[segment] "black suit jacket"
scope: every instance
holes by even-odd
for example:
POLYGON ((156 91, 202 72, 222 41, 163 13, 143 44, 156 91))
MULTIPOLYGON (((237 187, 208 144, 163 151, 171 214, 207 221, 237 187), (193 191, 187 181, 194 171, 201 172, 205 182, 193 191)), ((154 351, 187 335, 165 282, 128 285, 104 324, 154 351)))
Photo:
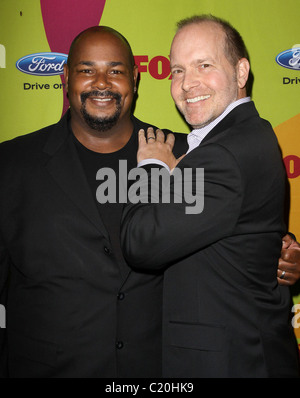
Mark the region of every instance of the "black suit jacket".
POLYGON ((276 137, 269 123, 260 118, 252 102, 237 107, 209 133, 199 147, 188 154, 178 166, 180 170, 204 168, 204 193, 198 184, 198 195, 204 194, 204 208, 201 213, 192 215, 185 214, 188 203, 176 204, 128 204, 125 209, 122 232, 123 249, 127 260, 138 269, 165 270, 163 304, 163 375, 169 377, 281 377, 298 376, 298 351, 290 320, 290 295, 288 289, 280 288, 277 283, 277 266, 281 248, 281 239, 285 232, 283 220, 283 209, 286 177, 276 137))
MULTIPOLYGON (((37 132, 0 144, 0 281, 1 303, 5 305, 7 318, 6 329, 0 329, 1 375, 7 377, 161 377, 161 313, 162 277, 161 272, 135 272, 125 265, 121 267, 112 252, 110 238, 100 217, 78 157, 72 136, 67 128, 67 114, 60 122, 37 132)), ((140 128, 149 126, 134 118, 135 135, 140 128)), ((185 138, 182 134, 178 141, 184 143, 180 153, 184 153, 185 138)))

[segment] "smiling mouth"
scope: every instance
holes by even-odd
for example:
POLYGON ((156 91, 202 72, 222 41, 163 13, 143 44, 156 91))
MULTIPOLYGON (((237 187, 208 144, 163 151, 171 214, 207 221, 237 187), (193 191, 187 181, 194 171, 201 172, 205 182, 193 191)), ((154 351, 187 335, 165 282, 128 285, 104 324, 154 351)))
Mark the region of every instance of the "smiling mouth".
POLYGON ((113 98, 99 98, 91 97, 88 99, 92 99, 90 100, 103 103, 105 102, 109 102, 113 100, 113 98))
POLYGON ((189 103, 196 103, 200 101, 206 100, 206 99, 210 98, 210 95, 205 95, 203 96, 199 96, 192 98, 190 98, 186 100, 188 104, 189 103))
POLYGON ((100 93, 99 91, 94 91, 90 92, 85 92, 81 93, 81 101, 83 106, 84 106, 86 101, 88 100, 95 104, 102 105, 108 104, 111 102, 116 101, 116 102, 118 106, 121 102, 121 96, 119 93, 115 93, 110 91, 105 91, 100 93))

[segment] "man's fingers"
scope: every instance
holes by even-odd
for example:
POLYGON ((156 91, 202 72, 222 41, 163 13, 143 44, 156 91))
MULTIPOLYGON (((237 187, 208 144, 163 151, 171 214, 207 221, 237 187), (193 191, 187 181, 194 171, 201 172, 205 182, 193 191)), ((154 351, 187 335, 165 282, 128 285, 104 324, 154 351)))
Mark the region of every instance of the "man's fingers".
POLYGON ((166 142, 165 141, 165 135, 162 130, 158 129, 156 131, 156 141, 162 143, 166 142))
POLYGON ((290 286, 294 283, 288 279, 288 275, 286 274, 285 273, 284 278, 281 277, 281 273, 280 271, 277 275, 277 280, 279 285, 284 286, 290 286))
POLYGON ((139 145, 140 147, 146 144, 146 139, 145 132, 142 128, 141 131, 140 129, 138 133, 138 137, 139 145))
POLYGON ((293 264, 298 263, 300 263, 300 250, 299 248, 296 248, 292 249, 282 249, 281 253, 281 257, 283 260, 293 264))
POLYGON ((150 145, 150 143, 154 143, 156 141, 156 137, 154 131, 155 130, 151 127, 150 126, 147 130, 147 141, 150 145))
MULTIPOLYGON (((299 266, 297 262, 284 261, 282 257, 279 260, 277 274, 277 278, 280 285, 292 285, 296 283, 299 279, 300 277, 300 273, 299 266)), ((293 251, 292 250, 292 249, 287 250, 287 252, 293 251)))
MULTIPOLYGON (((165 135, 163 131, 159 129, 157 129, 155 133, 153 127, 148 127, 145 142, 147 141, 147 143, 151 144, 157 142, 164 143, 168 144, 171 149, 173 149, 175 142, 175 136, 171 133, 168 134, 166 139, 165 140, 165 135)), ((139 130, 142 131, 143 137, 145 137, 144 130, 139 130)))
POLYGON ((283 271, 290 272, 292 273, 297 271, 297 267, 295 263, 293 263, 287 262, 281 259, 280 259, 278 263, 278 268, 281 272, 283 271))
POLYGON ((153 127, 149 127, 145 135, 144 130, 139 130, 139 148, 137 156, 138 163, 146 159, 156 159, 161 161, 165 163, 171 170, 175 167, 176 160, 172 151, 175 142, 175 138, 173 134, 169 134, 165 141, 165 135, 163 131, 158 129, 155 132, 153 127))
POLYGON ((288 234, 284 236, 282 240, 282 248, 285 249, 286 249, 294 242, 290 235, 288 235, 288 234))
POLYGON ((175 142, 175 136, 171 133, 170 132, 167 136, 166 143, 171 147, 169 148, 173 149, 175 142))

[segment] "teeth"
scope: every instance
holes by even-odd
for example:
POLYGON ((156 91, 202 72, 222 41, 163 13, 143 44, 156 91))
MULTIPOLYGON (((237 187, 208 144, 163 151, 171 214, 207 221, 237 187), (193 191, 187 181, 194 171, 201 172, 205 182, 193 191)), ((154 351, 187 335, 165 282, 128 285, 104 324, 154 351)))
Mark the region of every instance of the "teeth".
POLYGON ((94 101, 105 102, 111 101, 111 98, 93 98, 94 101))
POLYGON ((188 99, 187 100, 188 103, 196 103, 196 102, 204 100, 209 98, 210 96, 211 95, 207 95, 203 96, 199 96, 194 98, 188 99))

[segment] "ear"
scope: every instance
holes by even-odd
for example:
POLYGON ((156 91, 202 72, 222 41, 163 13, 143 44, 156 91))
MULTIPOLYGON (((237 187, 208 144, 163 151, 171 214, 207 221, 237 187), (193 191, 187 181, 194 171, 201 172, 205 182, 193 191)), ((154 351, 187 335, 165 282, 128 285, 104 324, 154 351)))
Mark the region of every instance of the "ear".
POLYGON ((64 67, 64 73, 65 85, 65 89, 67 93, 68 91, 68 83, 69 69, 67 64, 65 62, 64 67))
POLYGON ((238 85, 240 89, 244 89, 246 85, 249 76, 250 66, 249 61, 245 58, 243 58, 239 60, 237 66, 237 71, 238 85))
POLYGON ((137 88, 137 83, 139 71, 138 70, 138 66, 136 65, 134 65, 133 72, 134 88, 134 92, 136 92, 137 88))

